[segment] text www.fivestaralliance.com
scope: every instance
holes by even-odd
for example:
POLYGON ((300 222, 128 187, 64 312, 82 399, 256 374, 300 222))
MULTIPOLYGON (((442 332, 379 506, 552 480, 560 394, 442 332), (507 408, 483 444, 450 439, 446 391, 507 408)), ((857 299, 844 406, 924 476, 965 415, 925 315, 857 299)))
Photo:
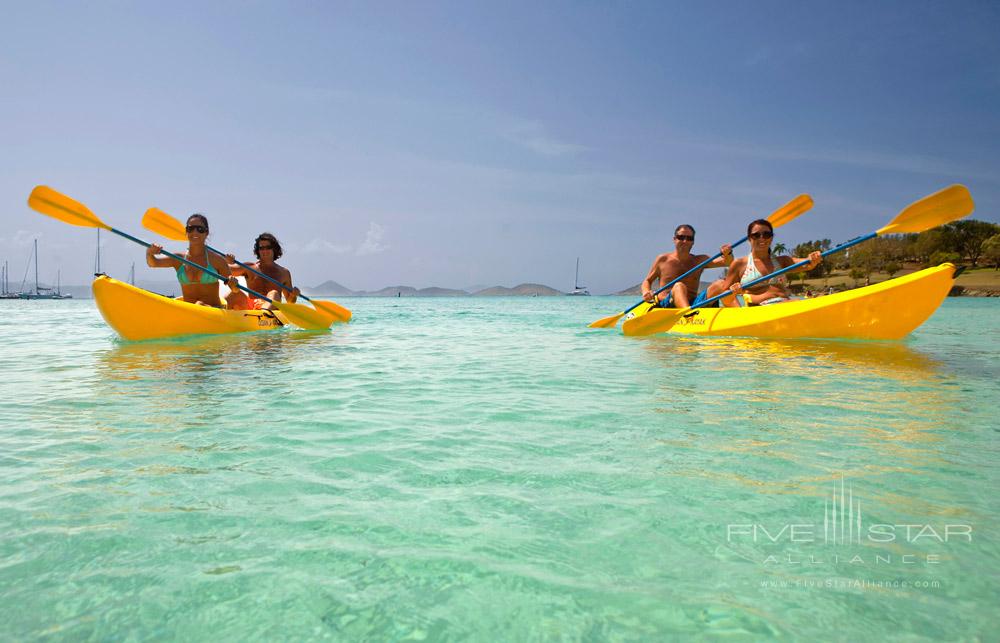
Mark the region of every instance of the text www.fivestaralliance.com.
POLYGON ((856 579, 829 578, 825 579, 795 579, 791 580, 779 579, 767 579, 760 581, 760 588, 765 589, 937 589, 942 587, 941 581, 935 580, 872 580, 856 579))

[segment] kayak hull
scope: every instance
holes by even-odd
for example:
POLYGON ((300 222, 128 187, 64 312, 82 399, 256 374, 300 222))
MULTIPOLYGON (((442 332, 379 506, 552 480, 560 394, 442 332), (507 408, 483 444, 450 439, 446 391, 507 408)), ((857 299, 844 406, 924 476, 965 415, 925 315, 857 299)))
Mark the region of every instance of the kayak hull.
POLYGON ((169 338, 189 335, 226 334, 281 328, 287 322, 280 313, 256 310, 237 311, 192 304, 153 293, 102 275, 93 280, 92 289, 98 309, 109 326, 125 339, 134 341, 169 338))
POLYGON ((739 336, 769 338, 828 338, 892 340, 904 337, 926 321, 939 307, 953 286, 955 265, 946 263, 874 285, 815 298, 769 305, 739 308, 697 308, 671 326, 670 321, 676 317, 676 309, 651 309, 647 304, 635 310, 640 314, 624 322, 623 331, 627 336, 666 333, 708 336, 739 336))

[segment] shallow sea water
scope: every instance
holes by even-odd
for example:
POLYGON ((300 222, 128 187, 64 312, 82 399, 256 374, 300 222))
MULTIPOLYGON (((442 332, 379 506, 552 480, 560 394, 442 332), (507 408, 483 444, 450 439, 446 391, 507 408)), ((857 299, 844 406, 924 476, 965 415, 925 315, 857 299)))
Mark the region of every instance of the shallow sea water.
POLYGON ((618 331, 586 329, 586 323, 633 303, 628 298, 343 299, 356 320, 329 333, 288 331, 132 344, 116 339, 90 301, 0 302, 0 600, 4 638, 57 640, 268 639, 460 640, 851 639, 991 639, 998 631, 1000 440, 1000 300, 951 299, 904 343, 623 337, 618 331))

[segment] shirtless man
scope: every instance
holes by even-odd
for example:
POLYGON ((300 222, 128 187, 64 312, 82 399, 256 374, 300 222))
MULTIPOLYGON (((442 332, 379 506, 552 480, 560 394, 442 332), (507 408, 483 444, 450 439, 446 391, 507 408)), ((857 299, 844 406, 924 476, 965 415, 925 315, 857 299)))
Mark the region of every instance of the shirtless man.
MULTIPOLYGON (((661 254, 654 260, 649 273, 642 284, 642 296, 647 302, 654 303, 653 286, 658 280, 658 287, 662 287, 706 260, 709 256, 691 254, 695 236, 695 228, 685 223, 676 228, 674 235, 675 251, 661 254)), ((674 285, 670 290, 659 295, 658 300, 662 303, 669 295, 673 307, 686 308, 697 295, 702 271, 698 270, 674 285)), ((731 246, 727 244, 720 247, 723 256, 708 264, 705 268, 726 267, 733 261, 731 246)))
MULTIPOLYGON (((276 260, 282 256, 282 249, 277 239, 270 233, 264 232, 257 237, 254 244, 254 253, 258 261, 247 265, 281 283, 289 291, 287 301, 294 304, 300 291, 292 285, 292 278, 289 270, 277 264, 276 260)), ((281 301, 283 289, 279 289, 271 282, 239 266, 232 255, 227 255, 230 270, 233 276, 245 276, 249 289, 265 294, 272 300, 281 301)), ((248 295, 236 287, 234 278, 229 281, 231 291, 227 298, 228 307, 236 310, 259 309, 269 310, 273 308, 271 303, 248 295)))

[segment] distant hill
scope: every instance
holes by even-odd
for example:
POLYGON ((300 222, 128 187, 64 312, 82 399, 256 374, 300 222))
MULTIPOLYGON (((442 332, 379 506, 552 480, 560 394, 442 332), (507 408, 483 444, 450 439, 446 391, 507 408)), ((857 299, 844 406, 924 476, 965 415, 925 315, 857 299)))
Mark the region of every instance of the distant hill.
POLYGON ((418 292, 416 288, 409 286, 390 286, 377 291, 370 292, 366 291, 361 291, 354 293, 360 296, 383 297, 405 296, 410 297, 417 296, 418 292))
POLYGON ((565 293, 544 285, 538 284, 525 283, 512 288, 508 288, 500 286, 484 289, 473 294, 476 296, 553 296, 562 295, 565 293))
POLYGON ((332 280, 327 280, 321 284, 312 288, 309 288, 308 291, 318 296, 324 295, 337 296, 350 296, 355 294, 354 292, 339 283, 332 280))
MULTIPOLYGON (((386 287, 376 291, 353 291, 334 281, 328 280, 317 286, 308 289, 308 294, 312 295, 372 297, 453 297, 469 296, 471 292, 466 290, 438 287, 430 287, 418 289, 414 287, 401 285, 386 287)), ((498 286, 488 288, 484 288, 474 292, 474 296, 549 296, 564 295, 561 291, 539 284, 526 283, 510 288, 498 286)))
POLYGON ((467 292, 462 290, 434 287, 419 289, 409 286, 390 286, 374 292, 362 291, 354 292, 354 296, 373 297, 436 297, 469 296, 467 292))
POLYGON ((447 296, 469 296, 468 292, 464 290, 453 289, 434 287, 427 288, 421 289, 418 292, 418 296, 436 296, 440 297, 447 296))
POLYGON ((631 287, 616 292, 612 295, 623 296, 641 296, 641 282, 631 287))

